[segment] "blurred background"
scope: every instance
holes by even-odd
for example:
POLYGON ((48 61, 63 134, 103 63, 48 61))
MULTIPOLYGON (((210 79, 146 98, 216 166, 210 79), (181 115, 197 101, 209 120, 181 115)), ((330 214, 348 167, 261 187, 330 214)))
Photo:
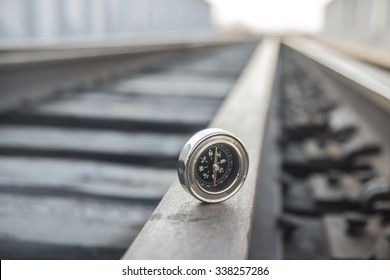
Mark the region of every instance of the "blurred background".
MULTIPOLYGON (((269 112, 260 176, 268 180, 259 182, 249 257, 253 259, 390 259, 389 181, 390 177, 390 0, 0 0, 0 257, 7 259, 119 259, 134 240, 176 177, 176 163, 181 149, 191 135, 208 126, 263 42, 273 38, 279 40, 273 94, 269 112)), ((267 75, 258 75, 259 81, 267 75)))
POLYGON ((132 39, 151 37, 176 37, 194 35, 213 35, 221 33, 231 33, 260 34, 269 33, 280 34, 291 33, 318 34, 337 39, 384 46, 389 46, 389 0, 359 0, 355 1, 339 0, 297 0, 293 1, 283 0, 268 1, 264 0, 253 1, 249 0, 238 1, 234 0, 184 0, 148 0, 142 1, 128 0, 1 0, 0 23, 0 44, 56 44, 61 43, 132 39))

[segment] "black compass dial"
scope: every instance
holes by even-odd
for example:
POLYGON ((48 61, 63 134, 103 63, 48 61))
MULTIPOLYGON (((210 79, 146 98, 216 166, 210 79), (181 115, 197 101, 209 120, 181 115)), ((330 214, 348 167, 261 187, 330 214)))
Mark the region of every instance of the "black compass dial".
POLYGON ((225 190, 232 184, 238 175, 239 169, 238 155, 235 149, 229 145, 224 143, 218 143, 207 147, 200 155, 196 161, 195 168, 195 174, 196 180, 200 187, 209 192, 219 192, 225 190))

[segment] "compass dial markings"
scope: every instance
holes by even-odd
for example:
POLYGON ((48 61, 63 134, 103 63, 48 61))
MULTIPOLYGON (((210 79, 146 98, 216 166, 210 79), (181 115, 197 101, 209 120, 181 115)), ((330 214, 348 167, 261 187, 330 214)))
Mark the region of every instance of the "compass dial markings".
POLYGON ((219 143, 206 147, 199 155, 195 165, 195 171, 196 180, 201 188, 207 191, 218 192, 228 188, 237 176, 239 167, 238 166, 238 157, 237 153, 233 147, 224 143, 219 143))

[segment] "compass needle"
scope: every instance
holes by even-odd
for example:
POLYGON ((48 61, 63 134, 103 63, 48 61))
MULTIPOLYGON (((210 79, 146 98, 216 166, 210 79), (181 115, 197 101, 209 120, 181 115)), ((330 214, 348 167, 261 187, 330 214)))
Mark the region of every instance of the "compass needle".
POLYGON ((248 171, 249 161, 247 152, 241 141, 236 137, 230 133, 221 129, 206 129, 195 134, 185 145, 180 155, 178 165, 178 173, 180 182, 185 189, 196 198, 204 202, 215 203, 223 201, 231 197, 240 189, 244 182, 248 171))
POLYGON ((218 169, 217 160, 217 147, 215 147, 215 152, 214 161, 213 170, 214 174, 213 172, 214 181, 213 183, 214 187, 216 187, 217 179, 217 173, 218 169))

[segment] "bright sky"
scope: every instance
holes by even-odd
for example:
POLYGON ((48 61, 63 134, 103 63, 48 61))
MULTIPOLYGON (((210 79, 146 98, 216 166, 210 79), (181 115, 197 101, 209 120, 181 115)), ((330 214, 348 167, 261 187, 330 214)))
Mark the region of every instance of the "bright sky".
POLYGON ((243 24, 261 32, 284 32, 293 31, 316 32, 321 30, 324 16, 324 8, 330 0, 207 0, 213 7, 213 17, 217 25, 224 27, 231 25, 243 24))

